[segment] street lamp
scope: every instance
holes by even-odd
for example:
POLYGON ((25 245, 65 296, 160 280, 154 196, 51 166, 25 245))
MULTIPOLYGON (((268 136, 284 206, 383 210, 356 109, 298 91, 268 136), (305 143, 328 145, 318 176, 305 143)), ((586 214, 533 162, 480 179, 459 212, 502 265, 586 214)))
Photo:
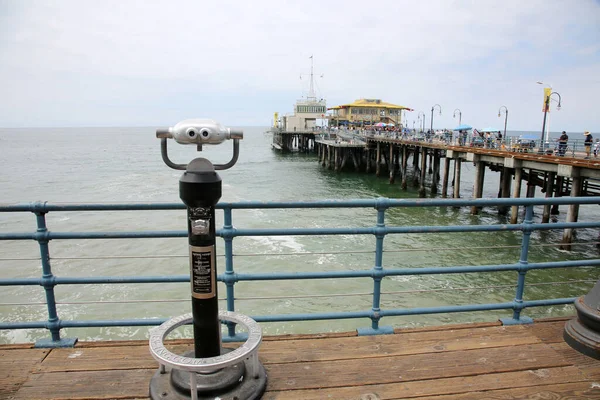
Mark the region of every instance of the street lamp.
MULTIPOLYGON (((548 114, 547 121, 545 135, 545 142, 547 146, 549 142, 550 124, 550 117, 548 114)), ((550 89, 550 93, 552 90, 552 86, 551 84, 547 84, 541 81, 537 81, 536 83, 542 85, 546 86, 544 87, 550 89)))
POLYGON ((426 117, 423 111, 419 111, 418 118, 418 119, 421 123, 420 124, 420 128, 422 132, 424 131, 425 123, 425 119, 426 117), (422 118, 421 116, 422 114, 422 118))
POLYGON ((441 106, 439 104, 435 104, 431 109, 431 132, 433 135, 433 116, 434 110, 436 106, 439 108, 439 114, 440 116, 442 112, 441 110, 441 106))
MULTIPOLYGON (((461 120, 462 114, 461 110, 457 108, 457 109, 454 110, 453 117, 454 118, 456 117, 456 113, 458 110, 459 118, 459 127, 461 124, 461 120)), ((441 111, 440 112, 441 114, 441 111)))
POLYGON ((501 113, 503 108, 504 108, 505 119, 504 124, 504 135, 503 137, 505 141, 506 139, 506 130, 507 124, 508 110, 506 106, 501 106, 499 109, 498 113, 498 117, 501 117, 501 113))
POLYGON ((552 92, 547 96, 545 96, 544 107, 544 114, 542 131, 541 136, 541 140, 540 147, 538 151, 538 154, 543 154, 544 152, 544 144, 543 140, 544 138, 544 134, 546 127, 547 112, 549 111, 550 102, 552 95, 556 94, 559 98, 558 103, 557 110, 560 110, 561 106, 561 102, 562 100, 560 94, 556 92, 552 92))

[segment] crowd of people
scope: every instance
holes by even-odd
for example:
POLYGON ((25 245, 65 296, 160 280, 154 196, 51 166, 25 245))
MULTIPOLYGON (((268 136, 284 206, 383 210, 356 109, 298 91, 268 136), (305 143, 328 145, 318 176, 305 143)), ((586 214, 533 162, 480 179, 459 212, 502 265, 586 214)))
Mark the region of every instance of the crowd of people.
MULTIPOLYGON (((422 131, 393 126, 340 127, 333 127, 329 128, 329 132, 335 132, 339 130, 350 132, 359 136, 370 136, 374 135, 403 140, 424 141, 430 143, 435 142, 439 142, 452 145, 487 148, 492 149, 510 150, 514 147, 514 143, 520 140, 516 137, 504 137, 501 131, 480 131, 476 129, 454 131, 446 129, 438 131, 434 131, 430 130, 422 131)), ((586 160, 592 156, 597 159, 600 154, 600 139, 594 139, 592 135, 589 131, 584 131, 584 136, 583 147, 586 160)), ((558 156, 565 156, 569 147, 569 137, 564 130, 557 139, 555 149, 545 149, 558 156)), ((532 142, 531 149, 533 149, 534 143, 532 142)))

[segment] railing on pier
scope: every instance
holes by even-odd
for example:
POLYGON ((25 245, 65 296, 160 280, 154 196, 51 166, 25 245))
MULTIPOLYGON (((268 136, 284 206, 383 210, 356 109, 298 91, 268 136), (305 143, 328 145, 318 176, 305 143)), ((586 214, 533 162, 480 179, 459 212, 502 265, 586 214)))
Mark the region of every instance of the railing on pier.
MULTIPOLYGON (((370 327, 358 330, 360 334, 389 333, 390 327, 380 326, 380 320, 393 316, 495 310, 512 310, 512 317, 502 321, 507 324, 530 322, 530 318, 520 315, 525 308, 532 307, 571 304, 576 297, 527 300, 523 295, 528 271, 559 268, 600 267, 600 258, 530 263, 528 259, 531 232, 559 229, 600 228, 600 221, 542 224, 533 222, 533 207, 543 205, 577 205, 600 204, 600 197, 565 198, 467 199, 402 200, 385 198, 356 200, 292 202, 263 202, 253 201, 217 204, 217 208, 223 211, 223 226, 216 234, 224 240, 225 271, 217 278, 226 285, 227 310, 235 311, 235 286, 237 282, 254 281, 302 280, 356 278, 372 279, 371 308, 340 312, 323 312, 251 316, 259 322, 324 320, 363 318, 372 320, 370 327), (375 238, 374 258, 372 268, 365 270, 323 270, 319 272, 288 272, 240 273, 235 270, 233 247, 234 239, 241 237, 262 236, 307 236, 336 235, 369 235, 375 238), (509 263, 493 265, 427 267, 421 268, 387 268, 384 262, 384 239, 389 235, 426 233, 501 232, 502 231, 521 232, 520 256, 509 263), (489 273, 500 271, 513 271, 517 273, 515 300, 507 302, 412 308, 395 308, 385 309, 381 307, 381 282, 384 277, 422 275, 489 273), (233 214, 235 210, 291 209, 312 209, 316 208, 363 208, 376 210, 376 219, 372 226, 362 226, 305 228, 268 228, 254 229, 234 228, 233 214), (385 223, 387 210, 415 207, 474 207, 524 206, 526 211, 523 223, 513 224, 430 226, 391 226, 385 223)), ((36 241, 39 247, 42 270, 40 278, 0 278, 0 286, 41 286, 45 291, 48 321, 1 321, 0 329, 49 329, 52 342, 61 342, 61 329, 75 327, 146 326, 160 325, 166 319, 73 320, 62 319, 57 310, 57 294, 54 287, 61 285, 80 285, 189 282, 189 275, 143 276, 139 270, 133 276, 92 276, 80 277, 55 275, 51 269, 50 240, 161 238, 186 237, 187 231, 130 231, 60 232, 49 230, 46 221, 47 213, 143 210, 182 210, 185 206, 176 203, 82 204, 55 204, 44 202, 0 205, 0 213, 29 212, 35 214, 37 229, 23 232, 0 232, 0 240, 23 241, 36 241)), ((229 326, 229 336, 236 339, 235 327, 229 326)))

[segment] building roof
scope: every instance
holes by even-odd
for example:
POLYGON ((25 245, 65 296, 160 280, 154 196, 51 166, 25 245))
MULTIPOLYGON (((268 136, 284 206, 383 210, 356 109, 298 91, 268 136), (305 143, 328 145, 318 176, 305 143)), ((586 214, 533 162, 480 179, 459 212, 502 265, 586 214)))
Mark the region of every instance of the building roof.
POLYGON ((330 110, 341 109, 351 107, 379 108, 398 109, 403 110, 401 109, 412 110, 413 109, 401 105, 397 105, 385 102, 378 99, 359 99, 352 103, 335 106, 327 109, 330 110))

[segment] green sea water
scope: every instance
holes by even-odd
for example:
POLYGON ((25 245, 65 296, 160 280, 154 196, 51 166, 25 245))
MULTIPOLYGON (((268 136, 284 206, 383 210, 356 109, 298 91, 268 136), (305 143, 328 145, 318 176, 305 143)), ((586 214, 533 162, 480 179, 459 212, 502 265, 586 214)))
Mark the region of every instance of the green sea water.
MULTIPOLYGON (((178 180, 181 173, 164 166, 154 128, 0 129, 1 203, 40 201, 55 202, 179 202, 178 180)), ((337 173, 320 167, 315 155, 283 154, 273 151, 264 127, 247 127, 241 146, 239 162, 232 169, 219 172, 223 182, 223 201, 282 201, 389 197, 394 198, 417 198, 417 188, 400 189, 400 184, 362 172, 337 173)), ((375 239, 371 235, 250 237, 234 239, 234 266, 237 273, 369 270, 375 263, 375 239)), ((58 276, 111 276, 188 274, 187 239, 81 240, 53 240, 50 245, 53 273, 58 276)), ((521 233, 497 232, 493 233, 421 233, 386 236, 383 262, 385 268, 413 268, 514 263, 519 260, 521 233)), ((69 320, 171 317, 190 312, 189 284, 132 284, 124 285, 62 285, 56 287, 59 317, 69 320)), ((236 284, 236 310, 249 315, 256 315, 366 310, 371 309, 372 278, 263 282, 243 282, 236 284)), ((515 294, 516 272, 390 277, 382 281, 382 308, 408 308, 513 301, 515 294)), ((50 213, 47 217, 49 230, 74 232, 93 231, 185 230, 185 210, 150 212, 90 212, 50 213)), ((233 219, 235 228, 348 227, 374 226, 377 217, 374 209, 299 209, 291 210, 234 210, 233 219)), ((525 296, 527 300, 578 296, 587 292, 599 275, 594 268, 579 268, 528 272, 525 296)), ((395 208, 386 213, 386 225, 439 225, 507 223, 494 209, 484 209, 480 216, 471 216, 468 208, 395 208)), ((596 230, 578 230, 572 253, 557 249, 562 231, 534 232, 529 257, 530 262, 598 258, 596 230)), ((0 317, 2 321, 35 321, 48 319, 43 288, 14 286, 0 289, 0 317)), ((32 241, 0 241, 0 269, 3 277, 41 277, 38 244, 32 241)), ((511 311, 501 311, 384 318, 380 324, 402 327, 491 320, 511 316, 511 311)), ((370 326, 370 319, 352 320, 272 323, 262 324, 266 334, 340 331, 370 326)), ((147 338, 147 327, 66 329, 62 336, 76 336, 82 340, 147 338)), ((0 214, 0 232, 33 232, 36 218, 29 213, 0 214)), ((23 342, 49 336, 45 330, 0 331, 1 342, 23 342)), ((554 306, 525 310, 524 315, 538 317, 573 314, 572 306, 554 306)), ((231 144, 217 146, 206 146, 203 155, 218 164, 230 160, 231 144)), ((472 194, 474 167, 464 162, 460 196, 467 198, 472 194)), ((197 156, 194 147, 170 146, 173 161, 184 163, 197 156)), ((499 173, 487 172, 484 197, 497 196, 499 173)), ((597 220, 600 216, 597 206, 581 206, 579 221, 597 220)), ((218 256, 219 273, 223 272, 224 260, 218 256)), ((556 220, 564 220, 567 209, 562 209, 556 220)), ((222 240, 218 241, 218 254, 223 255, 222 240)), ((220 297, 225 297, 224 285, 219 286, 220 297)), ((218 225, 222 225, 222 213, 218 211, 218 225)), ((541 217, 541 208, 536 210, 536 221, 541 217)))

